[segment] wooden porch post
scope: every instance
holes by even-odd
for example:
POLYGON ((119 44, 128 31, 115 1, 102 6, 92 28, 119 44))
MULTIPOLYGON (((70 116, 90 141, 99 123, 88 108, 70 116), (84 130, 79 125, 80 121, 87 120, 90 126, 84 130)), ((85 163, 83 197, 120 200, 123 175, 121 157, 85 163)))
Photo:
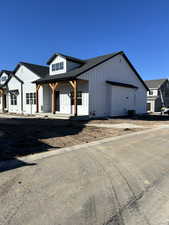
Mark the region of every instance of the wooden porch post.
POLYGON ((52 91, 52 113, 55 114, 56 108, 56 100, 55 95, 56 89, 58 85, 57 81, 56 83, 49 83, 49 85, 52 91))
POLYGON ((3 89, 0 89, 0 97, 2 97, 1 102, 2 100, 2 112, 4 112, 4 93, 3 89))
POLYGON ((75 80, 74 83, 74 115, 77 116, 77 80, 75 80))
POLYGON ((73 103, 74 101, 74 116, 77 116, 78 112, 77 105, 77 80, 73 80, 75 81, 69 81, 69 82, 73 88, 74 96, 73 103))
POLYGON ((39 113, 39 89, 41 85, 39 84, 37 85, 36 83, 36 113, 39 113))

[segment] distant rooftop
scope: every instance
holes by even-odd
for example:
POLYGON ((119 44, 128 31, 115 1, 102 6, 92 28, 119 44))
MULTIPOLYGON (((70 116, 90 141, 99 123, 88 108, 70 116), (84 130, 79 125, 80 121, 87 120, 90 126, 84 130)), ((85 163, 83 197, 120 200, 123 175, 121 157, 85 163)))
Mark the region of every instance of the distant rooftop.
POLYGON ((152 89, 150 88, 154 89, 152 88, 156 89, 160 88, 163 83, 169 79, 165 78, 161 78, 163 79, 150 80, 146 80, 144 81, 148 87, 148 88, 152 89))

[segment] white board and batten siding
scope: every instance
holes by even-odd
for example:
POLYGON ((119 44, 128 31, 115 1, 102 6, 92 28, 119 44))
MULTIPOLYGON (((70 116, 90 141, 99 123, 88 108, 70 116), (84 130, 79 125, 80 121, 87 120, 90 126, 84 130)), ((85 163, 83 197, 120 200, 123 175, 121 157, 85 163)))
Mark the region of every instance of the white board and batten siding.
POLYGON ((3 72, 0 78, 0 84, 2 85, 6 82, 8 78, 8 74, 5 72, 3 72))
POLYGON ((55 75, 63 73, 65 73, 74 69, 80 66, 79 65, 78 63, 67 60, 63 57, 58 55, 58 56, 55 57, 54 60, 50 63, 49 70, 50 75, 55 75), (60 63, 63 62, 63 69, 59 70, 52 71, 52 65, 55 64, 60 63))
MULTIPOLYGON (((9 105, 9 112, 21 113, 28 114, 32 114, 36 112, 36 104, 26 104, 26 93, 36 93, 36 85, 31 82, 39 78, 38 76, 28 69, 23 65, 21 65, 15 74, 18 78, 24 82, 23 84, 22 91, 21 88, 21 83, 14 77, 13 76, 9 82, 8 81, 9 91, 10 91, 18 89, 19 93, 18 97, 17 98, 17 105, 9 105), (22 105, 22 101, 23 101, 23 107, 22 105), (21 98, 24 99, 21 101, 21 98), (23 108, 23 112, 22 110, 23 108), (23 98, 22 97, 23 95, 23 98)), ((42 89, 41 87, 39 90, 39 108, 41 109, 43 104, 42 89)), ((10 99, 9 97, 9 101, 10 103, 10 99)))
MULTIPOLYGON (((68 82, 64 84, 63 84, 58 87, 56 91, 59 91, 60 96, 59 94, 60 107, 59 111, 56 111, 56 113, 70 114, 74 114, 74 107, 75 106, 71 105, 71 92, 73 91, 71 86, 68 82)), ((50 67, 50 75, 55 75, 64 73, 72 70, 80 66, 79 65, 78 63, 67 60, 63 57, 58 55, 55 58, 50 64, 49 69, 50 67), (63 62, 63 66, 64 65, 62 70, 54 71, 52 71, 52 65, 59 62, 63 62)), ((89 111, 88 88, 88 83, 80 82, 78 84, 78 91, 81 92, 82 92, 82 105, 77 105, 78 115, 88 115, 89 111)), ((46 85, 44 85, 44 92, 43 96, 44 100, 44 108, 43 106, 44 112, 51 112, 51 92, 50 88, 46 85)))
MULTIPOLYGON (((4 71, 1 75, 0 80, 0 84, 2 85, 6 82, 8 78, 8 74, 5 72, 4 71)), ((1 95, 0 97, 0 112, 3 112, 3 103, 2 100, 3 102, 3 98, 1 95)))
POLYGON ((89 111, 90 115, 98 117, 123 115, 127 114, 127 111, 131 109, 136 110, 136 114, 141 114, 146 113, 146 95, 147 91, 142 83, 138 78, 135 73, 128 64, 124 57, 122 55, 118 55, 97 66, 83 74, 78 78, 90 81, 89 82, 89 111), (112 81, 124 83, 131 84, 138 87, 138 89, 127 88, 123 87, 112 86, 106 83, 107 80, 112 81))
POLYGON ((22 92, 22 86, 21 82, 20 82, 14 77, 12 77, 8 83, 8 98, 7 96, 8 102, 8 111, 12 113, 22 113, 22 98, 21 100, 22 96, 21 94, 22 92), (10 91, 15 91, 13 90, 18 90, 19 95, 17 95, 17 103, 16 105, 12 105, 11 102, 11 98, 10 91))
POLYGON ((66 59, 64 57, 58 56, 56 57, 55 58, 50 64, 49 69, 49 73, 50 75, 54 75, 62 73, 66 73, 66 59), (60 63, 63 62, 63 69, 62 70, 52 71, 52 65, 55 64, 60 63))

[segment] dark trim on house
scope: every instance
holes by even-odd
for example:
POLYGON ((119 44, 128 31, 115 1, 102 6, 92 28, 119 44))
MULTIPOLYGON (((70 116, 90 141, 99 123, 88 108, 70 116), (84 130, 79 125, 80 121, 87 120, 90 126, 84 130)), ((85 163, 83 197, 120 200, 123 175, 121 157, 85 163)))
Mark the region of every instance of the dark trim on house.
POLYGON ((128 58, 125 54, 124 51, 122 55, 124 57, 128 64, 136 75, 141 82, 143 84, 147 91, 149 91, 149 89, 145 83, 142 79, 141 77, 132 64, 128 58))
POLYGON ((113 56, 111 56, 108 58, 92 66, 84 71, 80 73, 75 77, 77 77, 86 72, 90 70, 103 63, 116 56, 123 53, 122 51, 120 52, 115 53, 113 56))
POLYGON ((39 77, 40 78, 42 78, 46 76, 49 71, 49 67, 36 64, 29 63, 25 62, 19 62, 16 66, 13 72, 15 74, 20 67, 20 66, 24 66, 29 70, 39 77))
POLYGON ((74 57, 65 55, 60 53, 56 53, 52 55, 48 60, 46 64, 48 65, 58 56, 60 56, 68 60, 69 61, 76 62, 74 63, 84 64, 85 62, 85 61, 74 57))
MULTIPOLYGON (((40 84, 43 83, 48 83, 52 81, 54 82, 57 81, 66 80, 64 81, 71 79, 69 80, 73 79, 77 78, 77 77, 86 72, 105 62, 110 59, 120 54, 124 54, 123 53, 122 51, 112 54, 110 54, 110 57, 106 58, 107 59, 100 61, 102 62, 97 63, 90 67, 86 69, 81 72, 78 73, 74 76, 73 76, 62 78, 53 77, 53 78, 52 80, 52 76, 56 76, 55 75, 51 75, 47 78, 42 79, 31 82, 34 83, 40 84)), ((87 63, 88 60, 83 61, 87 63)), ((59 74, 58 75, 59 77, 59 74)))
POLYGON ((52 80, 52 76, 51 74, 51 78, 47 80, 42 80, 40 81, 36 80, 38 81, 34 81, 31 83, 41 84, 52 83, 57 82, 68 81, 79 80, 75 78, 77 77, 73 77, 59 78, 58 79, 54 78, 52 80))
MULTIPOLYGON (((149 90, 149 89, 145 83, 142 79, 141 77, 132 64, 129 60, 128 58, 123 51, 122 51, 111 54, 107 55, 106 56, 105 54, 106 58, 102 60, 97 63, 97 61, 93 63, 95 64, 93 65, 92 65, 87 68, 83 70, 83 64, 79 69, 81 69, 81 71, 79 72, 76 71, 76 73, 75 75, 71 74, 70 76, 70 78, 68 74, 66 74, 66 73, 61 76, 64 76, 65 74, 65 78, 57 78, 56 76, 52 78, 52 75, 47 77, 43 79, 38 79, 40 80, 33 81, 33 83, 37 83, 37 84, 53 82, 57 81, 66 80, 70 80, 74 78, 74 79, 94 68, 99 65, 105 62, 118 55, 122 55, 124 59, 125 59, 129 66, 135 74, 139 80, 143 85, 148 92, 149 90)), ((89 63, 91 61, 89 60, 98 59, 96 58, 98 57, 87 60, 84 60, 84 66, 85 68, 85 64, 89 63)), ((53 56, 51 57, 56 57, 56 54, 53 56)), ((50 62, 49 60, 48 63, 50 62)), ((60 55, 62 55, 61 53, 60 55)), ((75 69, 77 70, 77 69, 79 68, 75 69)))
POLYGON ((11 79, 12 77, 12 76, 16 78, 20 83, 24 84, 24 83, 19 77, 14 74, 12 74, 11 79))
POLYGON ((106 81, 106 83, 111 85, 114 86, 118 86, 127 88, 131 88, 138 89, 138 87, 131 84, 122 83, 118 82, 110 81, 106 81))
POLYGON ((3 73, 7 73, 5 74, 9 75, 13 72, 12 71, 6 70, 1 70, 0 73, 0 77, 3 73))

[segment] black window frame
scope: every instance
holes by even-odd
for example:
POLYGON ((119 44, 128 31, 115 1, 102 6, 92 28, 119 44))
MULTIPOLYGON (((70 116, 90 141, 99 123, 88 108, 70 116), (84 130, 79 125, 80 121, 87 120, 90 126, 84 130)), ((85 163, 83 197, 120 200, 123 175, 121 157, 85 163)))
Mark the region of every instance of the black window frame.
POLYGON ((36 105, 36 93, 34 92, 28 92, 30 93, 26 93, 25 97, 26 101, 26 105, 36 105))
POLYGON ((152 95, 150 96, 154 95, 154 91, 152 90, 150 90, 149 93, 149 95, 152 95))
MULTIPOLYGON (((82 96, 82 91, 78 91, 77 94, 77 105, 82 105, 83 103, 83 102, 82 99, 83 101, 82 96)), ((72 90, 71 95, 71 105, 74 105, 74 93, 72 90)))
POLYGON ((17 105, 17 96, 16 95, 11 93, 10 96, 10 101, 11 105, 17 105))
POLYGON ((54 71, 63 70, 64 68, 64 62, 60 62, 58 63, 52 64, 52 71, 54 71))
POLYGON ((2 82, 4 82, 8 79, 7 78, 6 76, 2 76, 1 79, 2 82))

